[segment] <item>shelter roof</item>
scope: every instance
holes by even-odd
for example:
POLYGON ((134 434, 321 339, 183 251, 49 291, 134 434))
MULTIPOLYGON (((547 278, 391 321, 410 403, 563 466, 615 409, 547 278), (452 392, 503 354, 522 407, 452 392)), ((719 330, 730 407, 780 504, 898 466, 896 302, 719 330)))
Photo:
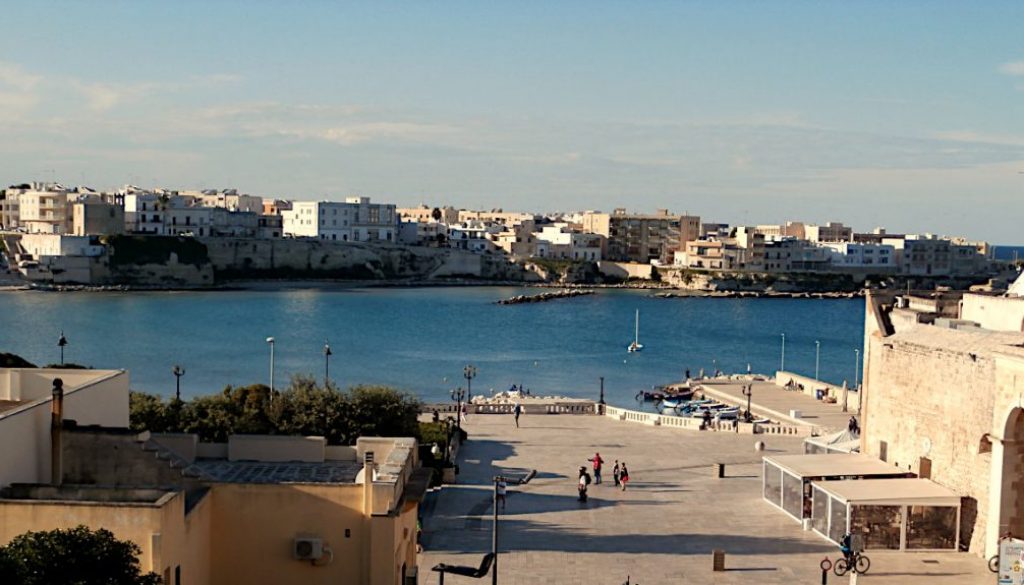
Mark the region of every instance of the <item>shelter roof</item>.
POLYGON ((360 463, 352 461, 328 461, 320 463, 292 462, 231 461, 223 459, 197 459, 188 469, 197 472, 202 480, 227 483, 274 484, 294 483, 305 484, 351 484, 355 482, 357 474, 363 468, 360 463))
POLYGON ((857 454, 852 454, 832 453, 834 454, 812 454, 765 456, 763 459, 791 473, 804 478, 826 477, 906 475, 906 472, 880 460, 857 454))
POLYGON ((862 504, 874 504, 956 506, 960 505, 961 500, 959 496, 950 490, 927 479, 913 478, 824 481, 813 482, 813 485, 847 503, 862 504))

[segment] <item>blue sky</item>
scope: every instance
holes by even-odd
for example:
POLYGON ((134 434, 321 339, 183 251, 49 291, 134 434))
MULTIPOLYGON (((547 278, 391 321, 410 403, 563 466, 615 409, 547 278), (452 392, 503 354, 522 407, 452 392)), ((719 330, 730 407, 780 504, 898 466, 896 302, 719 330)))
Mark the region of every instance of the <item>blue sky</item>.
POLYGON ((1024 243, 1024 2, 898 2, 441 2, 381 3, 218 1, 203 2, 9 2, 3 7, 4 39, 0 54, 0 182, 48 178, 106 188, 129 182, 185 188, 235 187, 257 195, 331 199, 357 193, 410 205, 421 203, 537 210, 670 208, 732 223, 844 220, 865 231, 880 224, 896 231, 962 234, 999 243, 1024 243))

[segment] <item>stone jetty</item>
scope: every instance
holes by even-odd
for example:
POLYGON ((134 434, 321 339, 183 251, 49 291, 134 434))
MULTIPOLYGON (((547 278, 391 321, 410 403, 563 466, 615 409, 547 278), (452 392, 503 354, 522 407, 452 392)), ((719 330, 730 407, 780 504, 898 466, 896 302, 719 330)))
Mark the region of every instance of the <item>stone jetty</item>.
POLYGON ((579 289, 569 289, 551 292, 547 292, 535 295, 518 295, 510 298, 497 301, 496 304, 508 305, 513 304, 531 303, 544 302, 559 299, 590 295, 595 294, 593 290, 579 289))

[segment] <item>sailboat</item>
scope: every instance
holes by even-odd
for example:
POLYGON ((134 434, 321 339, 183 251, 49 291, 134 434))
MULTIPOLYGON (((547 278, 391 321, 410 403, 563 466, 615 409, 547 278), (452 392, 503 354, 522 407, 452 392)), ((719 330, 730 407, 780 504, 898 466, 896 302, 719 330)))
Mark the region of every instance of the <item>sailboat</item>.
POLYGON ((635 334, 634 341, 628 346, 627 351, 631 353, 641 351, 644 346, 638 342, 639 332, 639 311, 637 308, 636 312, 635 323, 635 334))

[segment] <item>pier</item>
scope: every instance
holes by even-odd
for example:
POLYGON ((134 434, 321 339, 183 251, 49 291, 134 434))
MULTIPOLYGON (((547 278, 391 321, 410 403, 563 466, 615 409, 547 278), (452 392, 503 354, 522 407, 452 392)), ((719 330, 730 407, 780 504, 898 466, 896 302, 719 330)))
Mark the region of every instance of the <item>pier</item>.
POLYGON ((546 292, 535 295, 518 295, 510 298, 497 301, 496 304, 505 305, 545 302, 560 299, 592 295, 596 293, 592 290, 586 289, 568 289, 551 292, 546 292))

